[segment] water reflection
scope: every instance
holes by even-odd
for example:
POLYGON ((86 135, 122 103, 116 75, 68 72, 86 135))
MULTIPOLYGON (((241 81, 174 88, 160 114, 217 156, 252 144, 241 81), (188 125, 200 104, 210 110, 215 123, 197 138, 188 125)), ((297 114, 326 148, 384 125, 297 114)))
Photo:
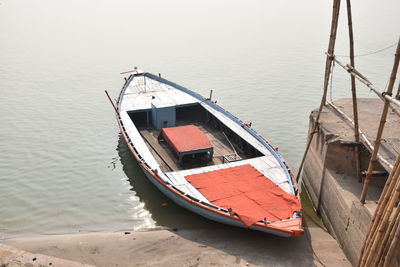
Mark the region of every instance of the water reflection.
POLYGON ((121 135, 119 134, 118 151, 123 169, 132 187, 131 190, 135 191, 141 202, 144 203, 144 209, 148 210, 151 214, 152 219, 156 222, 157 226, 172 228, 186 229, 216 227, 221 224, 213 222, 176 205, 173 201, 168 198, 151 183, 140 168, 121 135))

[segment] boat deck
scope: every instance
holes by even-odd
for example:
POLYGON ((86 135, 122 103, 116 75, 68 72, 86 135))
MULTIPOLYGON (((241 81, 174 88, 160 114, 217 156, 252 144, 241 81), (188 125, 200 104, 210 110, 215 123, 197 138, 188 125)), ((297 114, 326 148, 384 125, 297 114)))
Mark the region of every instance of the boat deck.
POLYGON ((175 185, 177 188, 186 193, 188 193, 197 198, 205 202, 209 202, 204 196, 187 181, 186 176, 195 174, 206 173, 212 171, 220 170, 229 168, 249 164, 251 165, 266 177, 272 181, 283 190, 288 193, 293 193, 290 186, 288 181, 285 176, 283 170, 275 165, 274 160, 272 156, 262 156, 259 157, 248 159, 227 163, 215 165, 196 168, 184 170, 173 172, 166 172, 165 174, 169 180, 170 183, 175 185))
POLYGON ((192 161, 181 163, 169 145, 165 142, 157 141, 160 131, 153 128, 146 127, 139 130, 152 155, 159 164, 161 169, 165 174, 169 182, 182 191, 189 194, 198 199, 205 202, 210 203, 208 199, 206 198, 186 180, 185 176, 195 174, 224 169, 247 164, 251 164, 256 169, 271 180, 287 193, 292 193, 287 179, 283 171, 272 155, 252 157, 242 151, 236 146, 233 148, 224 133, 214 129, 209 125, 203 122, 197 122, 177 121, 177 126, 191 124, 195 125, 202 131, 212 144, 214 148, 214 154, 211 161, 192 161), (229 156, 235 155, 235 150, 241 160, 229 161, 229 156))
MULTIPOLYGON (((251 158, 237 148, 236 146, 234 151, 234 149, 223 132, 213 129, 205 123, 198 122, 189 124, 196 125, 209 140, 213 146, 214 150, 214 154, 211 161, 188 161, 181 163, 173 151, 167 143, 158 141, 159 131, 154 128, 148 128, 138 129, 147 144, 152 154, 160 165, 162 172, 170 172, 215 165, 226 163, 235 156, 235 150, 241 160, 251 158)), ((189 123, 182 121, 177 122, 177 126, 187 125, 189 123)))

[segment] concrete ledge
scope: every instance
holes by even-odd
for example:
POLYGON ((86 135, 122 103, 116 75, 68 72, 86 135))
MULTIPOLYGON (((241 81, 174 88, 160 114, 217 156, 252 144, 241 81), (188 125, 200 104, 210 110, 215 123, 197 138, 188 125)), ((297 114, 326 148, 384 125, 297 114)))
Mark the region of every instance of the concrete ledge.
MULTIPOLYGON (((366 204, 362 205, 359 200, 362 189, 362 184, 356 176, 354 146, 346 145, 354 140, 354 131, 352 126, 332 109, 327 106, 323 108, 318 126, 304 165, 303 180, 312 201, 317 211, 321 216, 330 233, 336 238, 351 263, 356 267, 360 255, 361 249, 375 210, 377 202, 388 175, 374 176, 368 192, 366 204)), ((359 99, 360 128, 373 143, 379 123, 382 109, 382 102, 378 99, 359 99)), ((391 163, 396 157, 395 152, 400 144, 400 118, 395 114, 389 113, 387 120, 387 126, 383 136, 382 155, 391 163)), ((334 103, 352 119, 352 104, 351 99, 342 99, 334 103)), ((366 170, 369 163, 370 153, 368 149, 361 146, 361 169, 366 170)), ((310 131, 314 126, 316 113, 315 109, 310 116, 310 131)), ((378 164, 377 170, 385 171, 384 167, 378 164)))

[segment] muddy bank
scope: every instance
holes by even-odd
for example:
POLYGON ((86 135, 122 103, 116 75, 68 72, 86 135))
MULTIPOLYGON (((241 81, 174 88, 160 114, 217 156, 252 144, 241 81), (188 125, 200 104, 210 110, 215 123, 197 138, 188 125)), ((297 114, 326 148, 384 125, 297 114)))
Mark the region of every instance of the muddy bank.
POLYGON ((38 253, 91 265, 103 266, 212 266, 322 266, 321 262, 327 266, 350 266, 335 240, 320 228, 314 227, 308 228, 307 235, 297 238, 282 238, 256 232, 224 226, 213 230, 162 230, 138 232, 95 233, 72 235, 56 235, 27 238, 19 238, 3 240, 1 242, 32 253, 38 253))

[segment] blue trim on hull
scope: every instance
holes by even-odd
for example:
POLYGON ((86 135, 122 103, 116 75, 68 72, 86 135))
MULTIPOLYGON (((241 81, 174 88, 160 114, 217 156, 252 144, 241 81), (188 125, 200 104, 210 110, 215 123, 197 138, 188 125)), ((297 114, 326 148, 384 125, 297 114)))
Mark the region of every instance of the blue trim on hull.
POLYGON ((127 88, 131 82, 132 80, 136 75, 130 75, 128 79, 126 81, 123 87, 120 92, 119 96, 118 97, 118 111, 120 110, 120 106, 123 95, 124 95, 127 88))
MULTIPOLYGON (((239 221, 227 218, 208 211, 199 207, 192 205, 183 199, 175 195, 175 194, 168 190, 156 180, 155 180, 151 174, 146 171, 143 167, 139 165, 144 173, 151 182, 165 195, 172 200, 178 205, 188 210, 204 217, 211 220, 222 223, 238 227, 245 228, 243 224, 239 221)), ((272 234, 283 237, 291 237, 291 235, 280 232, 267 229, 255 226, 249 226, 251 227, 248 229, 260 231, 267 233, 272 234)))

